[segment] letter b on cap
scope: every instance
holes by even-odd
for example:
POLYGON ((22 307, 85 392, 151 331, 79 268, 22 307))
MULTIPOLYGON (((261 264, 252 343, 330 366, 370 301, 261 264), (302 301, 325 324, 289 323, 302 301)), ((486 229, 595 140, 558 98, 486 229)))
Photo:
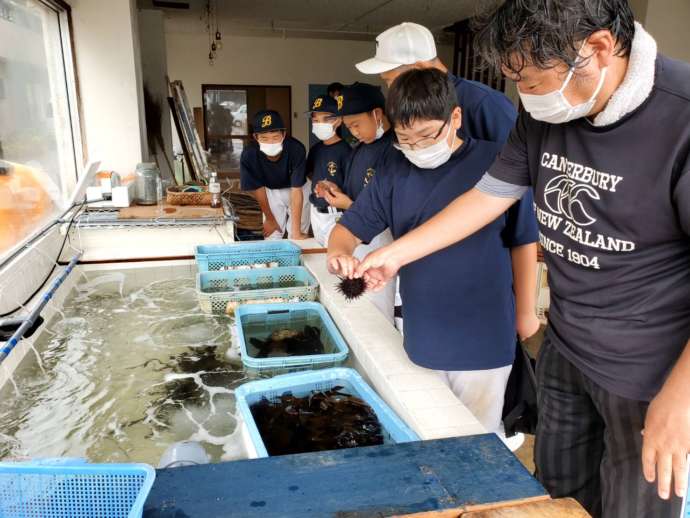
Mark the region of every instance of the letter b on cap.
POLYGON ((262 118, 261 127, 264 128, 271 126, 272 122, 272 116, 270 115, 266 115, 262 118))

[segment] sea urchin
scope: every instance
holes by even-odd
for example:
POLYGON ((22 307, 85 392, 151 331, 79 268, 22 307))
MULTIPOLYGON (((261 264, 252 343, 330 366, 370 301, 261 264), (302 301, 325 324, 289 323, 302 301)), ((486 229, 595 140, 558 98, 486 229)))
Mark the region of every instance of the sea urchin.
POLYGON ((340 277, 340 281, 337 286, 337 289, 349 302, 356 299, 363 295, 366 289, 366 284, 364 278, 354 278, 340 277))

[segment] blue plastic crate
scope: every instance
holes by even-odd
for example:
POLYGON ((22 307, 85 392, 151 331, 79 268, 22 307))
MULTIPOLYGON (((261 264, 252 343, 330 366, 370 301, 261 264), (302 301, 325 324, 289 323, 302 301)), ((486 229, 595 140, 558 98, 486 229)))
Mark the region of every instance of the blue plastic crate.
POLYGON ((276 261, 279 266, 296 266, 300 265, 301 248, 291 241, 280 241, 264 241, 235 244, 226 244, 200 245, 195 247, 195 253, 197 265, 199 272, 216 271, 239 266, 250 266, 256 264, 269 264, 276 261))
POLYGON ((16 463, 0 462, 0 516, 4 518, 44 518, 87 517, 130 518, 141 517, 144 504, 155 478, 155 470, 147 464, 89 464, 81 460, 70 460, 53 459, 16 463))
POLYGON ((346 360, 349 350, 346 343, 329 314, 320 303, 312 302, 242 305, 235 311, 237 338, 244 367, 250 374, 257 373, 270 375, 314 368, 333 367, 339 365, 346 360), (333 353, 267 358, 257 358, 250 355, 247 344, 249 340, 248 327, 263 326, 262 339, 281 327, 300 330, 307 324, 318 324, 321 331, 321 339, 325 345, 330 345, 335 349, 333 353))
POLYGON ((265 397, 271 402, 286 392, 290 392, 297 397, 302 397, 316 390, 323 391, 341 385, 344 392, 362 399, 372 408, 381 423, 384 434, 384 443, 400 443, 418 441, 419 437, 398 416, 374 391, 355 370, 348 368, 332 368, 323 370, 286 374, 269 379, 247 382, 235 390, 236 403, 258 457, 269 457, 268 453, 252 415, 250 406, 265 397))
POLYGON ((318 297, 319 284, 315 277, 303 266, 292 266, 260 269, 201 272, 197 274, 196 284, 197 294, 202 311, 209 313, 225 313, 229 302, 236 306, 247 303, 276 302, 290 302, 313 301, 318 297), (296 282, 301 286, 293 286, 296 282))

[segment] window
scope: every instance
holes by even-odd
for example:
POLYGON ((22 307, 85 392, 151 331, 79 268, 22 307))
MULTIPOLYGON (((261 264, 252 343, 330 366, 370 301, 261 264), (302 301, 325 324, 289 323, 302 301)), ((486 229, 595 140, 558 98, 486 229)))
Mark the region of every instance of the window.
POLYGON ((63 210, 77 181, 77 157, 81 154, 76 107, 76 93, 69 30, 69 6, 58 0, 0 0, 0 124, 0 257, 14 248, 63 210))
POLYGON ((243 148, 251 143, 252 117, 258 111, 264 109, 273 109, 280 113, 290 135, 291 127, 291 90, 289 86, 243 86, 221 85, 202 85, 204 132, 204 146, 212 152, 208 163, 213 170, 233 176, 238 176, 240 165, 240 159, 243 148))
POLYGON ((501 92, 505 92, 506 85, 505 78, 491 70, 484 68, 480 66, 480 59, 475 47, 475 35, 471 30, 469 20, 463 20, 443 30, 454 33, 454 47, 452 71, 455 75, 467 79, 481 82, 501 92))

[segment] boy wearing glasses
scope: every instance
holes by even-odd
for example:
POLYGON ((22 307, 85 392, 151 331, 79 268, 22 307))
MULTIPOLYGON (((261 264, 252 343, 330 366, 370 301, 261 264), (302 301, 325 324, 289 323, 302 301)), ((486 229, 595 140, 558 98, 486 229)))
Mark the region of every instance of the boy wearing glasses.
MULTIPOLYGON (((539 327, 534 311, 537 227, 529 192, 520 202, 472 238, 444 249, 400 269, 400 292, 405 303, 404 322, 404 343, 407 354, 414 363, 435 371, 489 432, 499 431, 505 390, 514 357, 516 329, 539 327)), ((467 138, 463 141, 457 134, 461 124, 461 110, 457 103, 455 91, 446 74, 436 69, 415 69, 406 72, 394 81, 389 92, 386 108, 397 139, 396 147, 402 152, 393 155, 342 218, 331 234, 327 262, 332 273, 352 277, 358 261, 352 255, 356 247, 389 227, 395 240, 430 219, 459 195, 473 187, 494 160, 500 148, 499 144, 467 138)))

